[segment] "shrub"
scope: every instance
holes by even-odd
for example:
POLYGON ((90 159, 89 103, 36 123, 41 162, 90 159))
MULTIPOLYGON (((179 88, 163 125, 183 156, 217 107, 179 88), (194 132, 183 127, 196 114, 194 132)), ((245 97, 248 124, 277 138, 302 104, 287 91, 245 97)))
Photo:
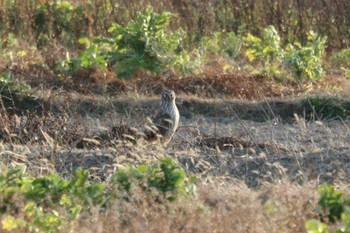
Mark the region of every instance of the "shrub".
POLYGON ((181 33, 171 33, 166 31, 166 28, 170 21, 171 13, 167 12, 163 12, 159 14, 154 13, 152 8, 148 7, 141 13, 139 13, 135 20, 130 23, 125 27, 115 24, 108 30, 112 35, 114 39, 111 45, 113 49, 109 55, 109 59, 115 64, 115 68, 119 76, 125 78, 132 77, 138 69, 142 69, 157 73, 161 71, 169 64, 170 56, 179 48, 181 41, 181 33))
POLYGON ((14 96, 12 95, 21 95, 25 94, 30 90, 30 86, 29 85, 25 83, 20 81, 13 78, 13 71, 11 70, 7 70, 0 73, 0 94, 2 95, 10 98, 14 96))
POLYGON ((186 178, 184 170, 179 167, 171 158, 165 158, 152 165, 148 166, 141 166, 134 168, 129 167, 128 169, 122 170, 117 173, 112 182, 117 185, 118 189, 129 193, 132 184, 139 186, 148 192, 155 189, 161 193, 169 200, 173 200, 180 194, 185 194, 194 195, 195 193, 194 177, 186 178))
POLYGON ((300 43, 288 44, 285 50, 285 61, 288 67, 294 72, 297 81, 300 85, 304 78, 316 83, 318 81, 324 76, 324 71, 322 65, 322 59, 325 52, 326 44, 326 37, 322 37, 315 33, 311 31, 308 36, 306 45, 302 46, 300 43))
POLYGON ((206 36, 202 37, 200 43, 200 47, 204 54, 216 54, 222 56, 226 56, 233 59, 233 58, 237 57, 240 51, 242 42, 241 39, 232 32, 225 33, 219 32, 215 32, 210 36, 206 36))
POLYGON ((224 71, 232 68, 232 61, 239 55, 241 48, 242 43, 242 39, 232 32, 215 32, 208 36, 203 36, 200 40, 198 51, 200 53, 202 62, 205 67, 211 67, 215 68, 216 65, 220 65, 224 71), (217 62, 217 63, 214 61, 222 61, 225 63, 217 62))
POLYGON ((326 223, 332 224, 339 223, 338 228, 335 232, 341 233, 350 232, 350 198, 344 196, 344 193, 335 189, 334 187, 326 184, 323 184, 319 189, 320 197, 318 203, 318 211, 321 221, 315 219, 311 219, 306 222, 306 227, 309 233, 329 233, 328 228, 330 227, 326 223))
POLYGON ((249 33, 247 35, 245 39, 244 38, 246 49, 246 55, 249 61, 257 60, 262 63, 258 72, 268 76, 281 74, 280 66, 284 56, 284 52, 281 46, 280 38, 274 26, 270 26, 264 29, 262 38, 256 37, 249 33))
POLYGON ((334 54, 332 57, 333 60, 340 62, 340 68, 344 73, 345 76, 349 79, 350 79, 350 49, 348 48, 349 49, 344 49, 339 52, 334 54))
POLYGON ((96 43, 95 41, 91 41, 85 37, 79 39, 79 43, 84 45, 86 49, 79 53, 78 57, 71 58, 68 52, 66 54, 66 59, 64 60, 59 59, 57 68, 60 73, 66 74, 77 71, 77 70, 91 67, 98 68, 106 68, 108 65, 107 54, 110 50, 110 48, 101 45, 101 43, 96 43))
POLYGON ((28 232, 56 232, 64 227, 69 228, 70 224, 75 220, 83 213, 87 213, 93 206, 102 211, 110 207, 113 201, 119 200, 122 201, 131 199, 132 195, 130 187, 133 185, 140 187, 144 192, 152 198, 158 199, 151 190, 155 188, 162 197, 162 200, 174 201, 177 197, 192 195, 195 191, 194 178, 187 178, 184 171, 170 158, 164 158, 158 162, 150 165, 144 165, 132 168, 121 170, 112 178, 108 190, 105 184, 93 183, 89 182, 89 173, 85 170, 77 170, 72 178, 69 180, 62 179, 59 175, 55 174, 37 178, 27 175, 22 171, 18 169, 13 169, 0 176, 0 212, 3 216, 1 224, 2 229, 7 231, 16 230, 28 232))
POLYGON ((320 199, 319 197, 318 205, 320 208, 320 214, 321 220, 328 220, 332 223, 333 223, 341 218, 341 214, 343 213, 346 206, 349 206, 350 202, 349 203, 350 199, 345 198, 343 193, 339 191, 335 190, 334 186, 330 186, 325 184, 319 188, 320 199))
POLYGON ((138 70, 145 70, 155 73, 159 73, 167 69, 175 69, 182 73, 199 70, 199 63, 192 60, 188 52, 183 49, 182 39, 185 32, 179 31, 173 33, 167 30, 167 27, 170 22, 171 14, 170 12, 155 13, 151 7, 147 7, 144 11, 139 13, 134 21, 132 21, 124 27, 116 23, 107 31, 111 34, 112 38, 98 37, 93 38, 91 43, 87 38, 80 39, 79 42, 85 44, 86 50, 80 53, 77 57, 72 59, 68 57, 66 61, 61 61, 59 65, 60 70, 69 71, 73 71, 80 68, 85 68, 93 66, 108 66, 113 67, 118 77, 125 79, 133 77, 138 70))
POLYGON ((76 36, 81 33, 78 25, 75 25, 71 22, 76 22, 76 24, 85 20, 83 12, 82 7, 69 1, 54 1, 49 3, 47 2, 43 2, 37 5, 34 12, 34 18, 36 38, 37 45, 40 46, 46 45, 54 38, 58 39, 62 42, 67 46, 71 46, 75 44, 76 36))
POLYGON ((273 26, 265 28, 262 38, 256 37, 248 33, 245 39, 246 51, 246 55, 249 61, 258 60, 260 64, 258 72, 268 76, 275 75, 280 75, 282 72, 281 67, 288 68, 293 74, 298 84, 301 85, 303 80, 308 80, 314 82, 319 81, 324 75, 324 71, 322 65, 322 61, 326 46, 326 37, 322 37, 311 31, 310 32, 307 38, 307 43, 304 45, 298 42, 291 44, 290 43, 283 49, 280 41, 281 41, 277 31, 273 26))

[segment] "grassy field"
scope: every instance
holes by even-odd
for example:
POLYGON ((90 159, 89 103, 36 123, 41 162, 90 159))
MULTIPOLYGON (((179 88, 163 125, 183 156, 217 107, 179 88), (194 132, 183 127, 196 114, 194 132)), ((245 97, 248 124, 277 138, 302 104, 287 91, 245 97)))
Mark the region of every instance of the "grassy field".
MULTIPOLYGON (((315 100, 310 97, 308 103, 302 93, 299 97, 269 98, 250 100, 234 99, 228 96, 204 97, 205 92, 199 92, 201 96, 178 91, 177 104, 181 113, 180 128, 167 148, 138 139, 135 143, 124 140, 123 134, 128 134, 130 128, 142 129, 148 115, 156 110, 159 97, 151 92, 153 86, 151 82, 141 92, 132 91, 115 96, 100 94, 82 94, 71 90, 43 88, 37 91, 38 98, 31 105, 23 104, 32 111, 18 109, 22 100, 9 103, 18 113, 12 113, 10 106, 2 110, 1 121, 3 128, 1 134, 1 165, 4 172, 10 167, 25 167, 26 173, 38 177, 56 173, 69 180, 78 168, 88 169, 91 182, 106 183, 119 170, 131 165, 151 164, 166 156, 171 156, 188 175, 197 177, 197 193, 194 199, 182 198, 165 206, 134 187, 131 203, 115 200, 113 207, 105 212, 99 212, 96 206, 88 213, 83 214, 68 227, 75 232, 111 232, 118 231, 133 232, 143 230, 154 232, 228 232, 234 229, 238 232, 305 232, 305 222, 312 218, 318 218, 317 203, 319 195, 317 190, 323 182, 335 185, 338 189, 347 192, 349 175, 349 135, 348 120, 333 115, 322 118, 322 111, 317 112, 307 104, 315 100), (122 212, 113 208, 123 208, 122 212)), ((340 100, 328 97, 317 101, 324 108, 338 105, 343 110, 340 100)), ((14 216, 21 217, 21 211, 14 216)), ((68 228, 62 227, 64 233, 68 228)))
POLYGON ((100 1, 82 1, 10 2, 1 2, 0 27, 1 32, 0 55, 0 232, 288 232, 350 232, 349 209, 350 147, 349 48, 347 0, 330 6, 328 1, 290 1, 287 9, 282 1, 248 1, 244 7, 240 1, 160 1, 159 5, 151 1, 141 5, 138 1, 100 1), (160 94, 163 89, 173 89, 177 95, 176 101, 181 117, 179 129, 168 146, 148 142, 140 135, 147 121, 157 110, 160 94), (335 25, 324 19, 327 10, 335 25), (273 12, 268 18, 265 12, 273 12))

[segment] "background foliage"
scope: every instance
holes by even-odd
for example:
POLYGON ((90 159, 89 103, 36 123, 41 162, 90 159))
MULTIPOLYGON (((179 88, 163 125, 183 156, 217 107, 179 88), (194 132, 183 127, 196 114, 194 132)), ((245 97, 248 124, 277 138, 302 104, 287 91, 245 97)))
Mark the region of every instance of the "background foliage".
MULTIPOLYGON (((300 85, 304 80, 318 82, 325 74, 323 59, 326 53, 343 49, 336 58, 338 68, 349 76, 347 53, 350 36, 348 32, 349 22, 348 16, 349 2, 344 0, 339 0, 334 3, 327 0, 323 1, 299 0, 294 1, 278 0, 270 1, 266 0, 252 1, 188 1, 141 1, 100 0, 56 1, 4 1, 0 3, 0 13, 1 49, 6 51, 10 46, 13 51, 13 38, 19 41, 24 41, 35 48, 37 53, 55 50, 51 58, 45 58, 44 64, 64 75, 91 67, 114 72, 116 77, 123 78, 133 78, 138 70, 154 73, 174 72, 182 76, 197 74, 217 61, 223 71, 238 68, 236 60, 251 62, 242 68, 249 72, 266 76, 283 77, 293 76, 300 85), (246 53, 246 57, 239 56, 246 53)), ((27 55, 23 57, 30 61, 34 61, 27 55)), ((27 48, 23 54, 29 54, 27 48)))
POLYGON ((100 0, 93 1, 89 0, 69 1, 56 0, 48 1, 26 1, 1 1, 0 28, 3 36, 11 33, 41 45, 50 43, 54 40, 66 45, 75 45, 78 38, 88 36, 105 36, 108 29, 115 23, 124 26, 137 17, 137 12, 143 11, 146 5, 154 6, 156 12, 168 11, 177 16, 171 26, 176 28, 180 26, 191 35, 188 40, 196 43, 198 39, 215 31, 225 31, 240 34, 245 31, 261 36, 265 27, 273 25, 280 35, 283 41, 300 41, 304 43, 307 38, 307 34, 311 29, 329 38, 328 48, 345 48, 349 46, 350 38, 348 31, 350 24, 349 14, 350 4, 347 0, 339 0, 335 1, 327 0, 323 1, 301 0, 271 0, 246 1, 230 0, 214 1, 210 0, 198 1, 181 0, 163 1, 148 0, 144 1, 100 0))

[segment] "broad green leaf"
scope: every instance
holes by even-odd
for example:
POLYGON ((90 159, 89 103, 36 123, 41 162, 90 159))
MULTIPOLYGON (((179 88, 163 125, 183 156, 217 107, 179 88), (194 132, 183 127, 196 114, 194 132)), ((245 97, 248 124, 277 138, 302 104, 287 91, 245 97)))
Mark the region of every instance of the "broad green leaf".
POLYGON ((25 224, 24 220, 13 218, 15 217, 7 215, 3 218, 2 223, 2 229, 8 231, 19 230, 23 227, 20 226, 26 225, 25 224))
POLYGON ((78 40, 80 44, 84 45, 86 47, 84 48, 89 48, 91 43, 89 39, 86 37, 82 37, 84 38, 81 38, 78 40))
POLYGON ((328 230, 327 225, 324 224, 317 220, 311 219, 312 220, 308 220, 305 224, 308 233, 328 233, 328 230))

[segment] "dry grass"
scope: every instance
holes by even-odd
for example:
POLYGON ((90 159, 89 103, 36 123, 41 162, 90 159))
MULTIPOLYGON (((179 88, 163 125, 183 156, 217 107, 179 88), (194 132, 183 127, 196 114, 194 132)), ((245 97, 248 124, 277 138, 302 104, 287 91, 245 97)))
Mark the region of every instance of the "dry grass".
POLYGON ((176 28, 180 26, 192 34, 190 42, 194 44, 199 37, 210 34, 215 31, 233 31, 238 34, 246 30, 256 33, 261 32, 261 28, 271 25, 275 26, 284 39, 302 41, 306 34, 310 30, 321 32, 330 39, 329 48, 343 48, 349 45, 349 38, 347 29, 350 23, 348 18, 349 12, 349 3, 345 0, 338 0, 336 5, 329 1, 317 2, 310 0, 292 2, 283 0, 267 1, 262 0, 243 3, 236 0, 219 2, 210 0, 200 1, 161 1, 149 0, 145 1, 99 0, 93 1, 66 1, 77 7, 70 11, 68 7, 55 7, 59 3, 52 1, 42 2, 38 1, 12 2, 1 2, 0 9, 1 14, 0 21, 3 34, 13 33, 41 45, 59 43, 70 46, 75 45, 75 40, 84 36, 105 35, 109 27, 115 22, 124 25, 136 16, 137 12, 141 11, 148 5, 153 6, 156 11, 169 11, 174 13, 174 21, 171 26, 176 28))
MULTIPOLYGON (((66 178, 70 178, 77 168, 89 169, 91 181, 104 183, 121 168, 131 165, 150 164, 165 156, 172 156, 186 172, 197 177, 198 194, 195 200, 182 199, 165 206, 151 199, 135 188, 132 203, 116 201, 113 208, 105 212, 95 211, 78 219, 74 226, 74 232, 233 232, 305 232, 305 221, 316 216, 317 187, 324 182, 335 185, 343 191, 349 186, 350 170, 349 160, 350 144, 349 121, 332 119, 320 121, 316 116, 306 116, 299 97, 294 98, 282 84, 256 77, 247 77, 242 74, 228 74, 216 76, 196 77, 184 80, 174 77, 167 79, 153 76, 137 77, 128 84, 108 78, 99 80, 99 71, 89 70, 85 80, 79 75, 63 80, 51 79, 43 76, 38 79, 29 80, 34 86, 36 99, 4 99, 0 109, 0 170, 10 167, 25 167, 27 173, 38 176, 56 173, 66 178), (139 134, 142 130, 147 117, 154 112, 158 103, 158 94, 163 87, 175 89, 179 93, 177 101, 182 118, 179 129, 167 148, 146 142, 139 134), (108 92, 112 86, 120 92, 108 92), (285 99, 277 98, 286 93, 285 99), (249 82, 244 82, 244 78, 251 78, 249 82), (226 89, 220 92, 224 82, 226 89), (239 101, 231 96, 245 99, 239 101), (38 85, 38 80, 42 81, 43 85, 38 85), (239 92, 242 87, 246 92, 239 92)), ((302 90, 295 89, 293 93, 300 94, 302 90)))
MULTIPOLYGON (((71 98, 58 97, 57 103, 52 97, 48 107, 60 103, 65 105, 60 111, 56 110, 42 115, 15 114, 2 110, 0 119, 3 126, 1 133, 2 142, 0 146, 1 167, 5 169, 10 166, 25 167, 27 172, 36 176, 54 173, 69 178, 78 167, 90 170, 91 180, 98 182, 104 182, 119 169, 129 165, 146 164, 152 163, 165 156, 172 156, 188 174, 198 176, 198 194, 195 200, 182 199, 165 206, 147 197, 135 188, 132 202, 128 203, 115 201, 115 207, 105 212, 92 211, 91 215, 81 216, 75 226, 74 232, 136 232, 140 231, 159 232, 233 232, 286 232, 305 232, 305 220, 316 217, 317 186, 324 182, 334 184, 342 190, 346 190, 350 176, 349 157, 349 130, 347 121, 334 120, 322 121, 308 121, 299 116, 288 120, 268 118, 264 121, 241 120, 232 108, 227 107, 227 115, 203 114, 182 118, 180 127, 173 140, 167 148, 148 143, 141 138, 130 141, 125 139, 124 134, 133 127, 141 129, 143 119, 156 103, 152 97, 141 102, 144 97, 137 96, 129 101, 122 97, 121 112, 115 100, 96 96, 85 108, 80 105, 84 100, 72 93, 71 98), (95 110, 98 105, 106 107, 103 112, 95 110)), ((221 109, 229 103, 218 100, 221 109)), ((181 111, 190 111, 189 106, 183 105, 181 111)), ((284 105, 271 106, 272 112, 284 105)), ((240 103, 249 110, 249 104, 240 103)), ((258 109, 267 103, 254 106, 258 109)), ((210 105, 210 101, 201 101, 205 104, 210 105)), ((184 102, 188 97, 182 96, 184 102)))
POLYGON ((311 184, 302 186, 294 185, 287 182, 283 184, 267 184, 258 191, 247 188, 243 183, 227 184, 221 186, 215 185, 200 184, 197 198, 194 202, 191 200, 182 200, 172 203, 167 206, 161 205, 144 196, 139 196, 141 192, 136 192, 137 203, 125 204, 116 203, 119 209, 110 210, 105 213, 96 215, 92 218, 84 219, 80 222, 76 228, 76 232, 141 232, 233 232, 305 232, 304 222, 310 218, 315 217, 314 211, 317 195, 314 188, 311 184))
POLYGON ((300 88, 292 81, 278 82, 258 76, 248 76, 244 72, 221 73, 216 72, 222 65, 219 60, 200 74, 185 78, 167 74, 161 77, 140 72, 129 82, 115 80, 111 71, 100 69, 80 70, 66 77, 56 74, 57 58, 64 58, 68 51, 77 49, 76 40, 82 36, 104 36, 108 27, 114 22, 124 25, 147 3, 154 6, 156 11, 171 9, 175 14, 171 27, 183 26, 192 36, 194 41, 188 41, 189 47, 204 35, 209 35, 215 30, 240 32, 240 24, 247 25, 249 31, 258 35, 261 28, 273 23, 284 38, 299 31, 291 40, 299 40, 311 28, 321 29, 322 34, 329 34, 329 49, 346 47, 349 43, 347 34, 349 24, 347 8, 348 2, 344 0, 330 7, 328 2, 303 1, 305 7, 297 8, 294 2, 286 4, 282 1, 251 1, 243 6, 240 1, 156 1, 111 1, 100 0, 96 1, 80 1, 84 17, 71 19, 73 27, 57 30, 53 11, 48 11, 44 34, 50 39, 46 45, 40 36, 34 17, 39 1, 28 2, 15 1, 11 7, 0 2, 0 23, 3 27, 3 47, 14 54, 27 53, 22 56, 9 57, 8 52, 0 60, 0 71, 11 71, 16 79, 24 80, 32 86, 31 96, 27 98, 4 98, 0 106, 0 170, 5 171, 10 167, 24 167, 28 174, 39 176, 55 173, 69 179, 77 168, 89 169, 92 182, 105 182, 120 169, 130 165, 150 164, 165 156, 172 156, 186 172, 197 177, 198 192, 196 199, 181 199, 166 205, 161 204, 134 187, 131 202, 115 201, 113 208, 103 213, 96 209, 83 216, 73 223, 75 232, 305 232, 305 220, 316 217, 317 187, 325 181, 342 190, 348 190, 350 174, 350 132, 348 119, 320 121, 315 115, 305 116, 297 98, 303 98, 305 93, 327 94, 342 93, 349 89, 349 83, 344 77, 329 75, 319 85, 300 88), (165 148, 156 143, 148 143, 139 136, 147 116, 153 112, 159 94, 163 88, 174 89, 179 96, 178 104, 182 117, 179 129, 169 146, 165 148), (293 14, 306 25, 300 32, 300 23, 289 26, 291 9, 297 9, 293 14), (337 29, 323 14, 334 15, 335 21, 343 22, 337 29), (10 33, 15 33, 19 40, 11 46, 10 33), (316 13, 308 14, 308 9, 318 9, 316 13))

